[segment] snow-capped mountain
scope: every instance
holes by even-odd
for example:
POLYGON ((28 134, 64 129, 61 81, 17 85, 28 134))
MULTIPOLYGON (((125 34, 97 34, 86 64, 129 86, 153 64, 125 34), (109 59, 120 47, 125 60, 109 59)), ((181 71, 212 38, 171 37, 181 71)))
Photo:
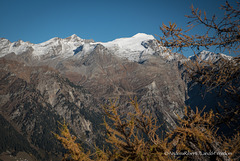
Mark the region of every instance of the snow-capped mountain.
MULTIPOLYGON (((10 53, 14 53, 17 55, 25 54, 27 53, 34 57, 38 59, 45 59, 49 58, 52 59, 57 57, 64 59, 71 57, 83 57, 91 53, 95 49, 97 45, 101 45, 105 47, 110 53, 116 56, 130 61, 139 62, 143 62, 147 60, 154 55, 158 55, 169 61, 175 60, 186 61, 184 57, 180 54, 176 53, 172 53, 164 47, 160 46, 155 38, 151 35, 143 33, 139 33, 131 37, 115 39, 115 40, 107 42, 94 42, 93 40, 89 40, 83 39, 74 34, 71 36, 63 39, 56 37, 49 40, 43 43, 35 44, 29 42, 25 42, 21 40, 12 43, 8 40, 3 38, 0 39, 0 57, 3 57, 10 53)), ((231 60, 232 56, 228 56, 221 53, 214 53, 209 51, 203 50, 197 54, 189 57, 188 59, 194 61, 196 60, 201 61, 206 61, 210 60, 215 62, 221 58, 231 60)))
POLYGON ((215 62, 222 58, 228 60, 232 60, 232 57, 221 53, 216 53, 204 50, 200 52, 195 55, 189 57, 190 60, 195 61, 200 61, 198 62, 206 61, 210 61, 215 62))
POLYGON ((156 39, 151 35, 146 34, 142 33, 139 33, 131 37, 125 38, 121 38, 108 42, 95 42, 92 40, 88 40, 82 39, 75 34, 67 38, 63 39, 55 37, 43 43, 35 44, 29 42, 25 42, 21 40, 12 43, 8 40, 4 38, 0 39, 0 58, 10 53, 14 53, 18 55, 29 53, 34 57, 39 59, 44 58, 44 59, 49 58, 55 58, 57 57, 62 58, 66 58, 74 56, 77 57, 81 57, 92 52, 96 47, 97 45, 101 45, 105 47, 112 54, 118 57, 126 59, 130 61, 141 62, 146 60, 152 55, 157 53, 163 56, 169 60, 173 60, 176 56, 169 54, 164 47, 159 46, 156 39))
POLYGON ((56 57, 54 56, 68 57, 73 55, 75 51, 74 50, 85 43, 94 42, 92 41, 87 41, 80 38, 76 35, 75 34, 65 39, 58 38, 56 37, 49 40, 45 42, 37 44, 33 44, 29 42, 25 42, 21 40, 12 43, 6 39, 0 39, 0 57, 2 57, 10 53, 15 53, 16 55, 20 55, 26 53, 31 53, 34 57, 39 58, 43 57, 41 56, 45 56, 56 57))
POLYGON ((122 38, 116 39, 112 41, 106 42, 95 42, 92 40, 83 39, 74 34, 71 36, 64 39, 56 37, 49 40, 43 43, 35 44, 29 42, 25 42, 21 40, 12 43, 8 40, 3 38, 0 39, 0 57, 3 57, 9 54, 14 54, 18 56, 23 55, 24 59, 33 59, 37 61, 37 64, 44 61, 44 62, 48 61, 50 63, 54 60, 58 61, 67 59, 80 60, 86 59, 92 53, 96 50, 98 50, 99 45, 102 46, 101 50, 103 49, 108 51, 107 53, 128 61, 142 63, 148 60, 157 56, 162 58, 166 61, 179 61, 182 63, 190 60, 202 62, 203 61, 211 61, 215 62, 222 58, 227 60, 231 60, 232 56, 228 56, 221 53, 215 53, 208 51, 204 50, 195 55, 191 56, 188 58, 184 57, 182 54, 174 53, 162 46, 160 46, 154 36, 143 33, 139 33, 131 37, 122 38))
MULTIPOLYGON (((106 134, 102 132, 102 122, 101 118, 103 114, 99 105, 107 103, 109 99, 119 99, 119 103, 122 115, 130 112, 129 96, 133 98, 137 97, 142 107, 153 114, 162 125, 161 128, 164 132, 175 127, 178 116, 182 117, 184 112, 183 107, 186 105, 201 107, 203 101, 201 97, 202 88, 196 85, 189 87, 188 80, 185 76, 183 62, 188 62, 190 60, 198 60, 197 57, 203 60, 217 60, 222 57, 230 60, 231 57, 220 54, 215 54, 208 51, 203 51, 194 56, 187 58, 180 54, 176 53, 172 53, 164 47, 160 46, 156 39, 151 35, 140 33, 131 37, 118 39, 108 42, 95 42, 92 40, 86 40, 74 35, 64 39, 58 38, 53 38, 45 42, 38 44, 23 41, 11 42, 5 38, 0 39, 0 124, 4 121, 5 126, 9 121, 8 126, 20 133, 14 137, 7 135, 7 141, 14 141, 13 147, 18 143, 25 139, 24 143, 19 149, 35 156, 41 155, 45 159, 44 152, 50 156, 59 151, 52 138, 52 132, 56 132, 57 128, 57 121, 65 120, 85 145, 91 147, 95 141, 102 145, 102 140, 106 134)), ((217 103, 214 95, 212 93, 208 100, 211 103, 209 107, 214 107, 217 103)), ((14 134, 10 128, 4 126, 4 130, 14 134)), ((4 151, 15 149, 7 146, 4 151)), ((0 144, 7 143, 3 139, 0 144)))
POLYGON ((122 38, 111 41, 110 42, 102 43, 101 44, 105 47, 111 52, 115 53, 118 56, 124 58, 126 58, 131 61, 139 61, 142 57, 142 59, 148 55, 152 55, 155 51, 150 47, 146 44, 149 40, 153 40, 155 39, 152 35, 142 34, 144 33, 139 33, 129 38, 122 38))

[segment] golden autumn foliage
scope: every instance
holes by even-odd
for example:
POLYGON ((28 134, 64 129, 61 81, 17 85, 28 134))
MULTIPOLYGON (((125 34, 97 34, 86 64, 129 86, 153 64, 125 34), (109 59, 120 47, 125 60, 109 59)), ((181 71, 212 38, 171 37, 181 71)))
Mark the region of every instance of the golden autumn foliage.
POLYGON ((215 139, 215 132, 212 123, 213 118, 214 120, 214 115, 212 111, 208 112, 210 113, 204 113, 201 117, 201 112, 198 111, 198 108, 196 108, 196 113, 194 113, 189 109, 185 108, 185 112, 184 117, 183 119, 179 118, 179 126, 177 126, 174 130, 169 133, 168 134, 167 138, 172 142, 171 146, 175 146, 177 151, 186 150, 191 151, 193 148, 190 144, 197 144, 193 147, 195 148, 194 151, 208 151, 213 150, 209 145, 213 143, 215 139))
POLYGON ((107 132, 107 136, 106 141, 112 145, 114 150, 112 159, 114 160, 118 159, 125 160, 144 160, 148 161, 153 160, 173 160, 168 156, 164 155, 164 151, 169 151, 165 140, 160 139, 156 131, 160 128, 157 124, 157 120, 149 113, 144 113, 141 109, 140 111, 139 105, 136 100, 131 100, 132 107, 134 108, 134 113, 129 112, 126 117, 122 118, 119 112, 118 107, 115 102, 107 106, 104 106, 104 110, 107 116, 114 123, 110 126, 105 120, 104 124, 106 128, 107 132))
POLYGON ((96 152, 92 154, 84 153, 80 145, 75 142, 75 138, 71 135, 65 124, 61 125, 62 127, 60 129, 61 133, 60 135, 56 134, 57 139, 62 143, 67 150, 69 150, 67 157, 73 160, 91 160, 90 157, 97 161, 106 160, 143 160, 150 161, 159 160, 161 161, 174 160, 174 157, 170 156, 164 154, 165 151, 169 151, 166 140, 161 140, 156 132, 159 127, 157 124, 156 118, 153 118, 151 114, 147 113, 143 113, 140 109, 138 104, 136 100, 132 100, 131 103, 134 109, 134 113, 128 113, 126 117, 121 117, 116 102, 110 102, 110 104, 103 107, 106 114, 111 123, 111 124, 105 120, 104 125, 106 129, 106 142, 111 145, 112 151, 106 150, 101 150, 96 147, 96 152))
MULTIPOLYGON (((225 13, 222 17, 218 18, 214 15, 210 18, 208 18, 206 12, 203 12, 197 8, 191 7, 191 15, 185 17, 190 19, 188 28, 185 32, 182 28, 178 28, 175 23, 170 23, 169 26, 165 25, 165 24, 160 28, 164 36, 159 36, 160 40, 159 43, 166 47, 180 51, 184 48, 191 48, 198 60, 192 61, 188 61, 184 64, 187 74, 192 81, 203 85, 207 92, 218 91, 220 95, 224 92, 238 105, 233 105, 229 100, 225 100, 225 104, 219 104, 219 108, 218 117, 219 119, 215 121, 215 124, 226 124, 229 126, 234 122, 239 125, 240 119, 240 59, 239 55, 240 41, 240 23, 239 25, 240 13, 239 2, 237 1, 235 5, 231 5, 227 2, 219 8, 225 13), (229 53, 235 53, 231 59, 222 57, 216 61, 210 59, 208 60, 203 60, 195 54, 201 48, 209 49, 209 47, 214 47, 223 51, 229 51, 229 53), (188 32, 198 26, 200 26, 206 29, 206 33, 201 35, 197 34, 193 35, 188 35, 188 32)), ((235 129, 240 129, 240 124, 239 126, 235 129)))
POLYGON ((236 134, 231 137, 233 138, 226 138, 222 139, 223 143, 223 146, 225 150, 232 153, 231 158, 234 158, 234 160, 239 160, 240 158, 239 154, 240 152, 240 132, 236 133, 236 134))
MULTIPOLYGON (((204 61, 199 58, 196 62, 190 61, 184 64, 186 68, 186 72, 193 82, 197 82, 205 87, 205 92, 218 92, 220 96, 224 91, 228 97, 225 101, 224 105, 219 103, 218 107, 222 112, 217 112, 218 118, 215 122, 215 124, 226 124, 229 126, 232 122, 236 122, 236 123, 240 121, 240 64, 240 58, 236 57, 229 60, 221 59, 217 62, 212 62, 212 60, 204 61), (234 104, 229 100, 233 100, 234 104)), ((236 129, 240 129, 240 125, 237 126, 236 129)))
POLYGON ((158 124, 155 117, 154 119, 151 114, 140 109, 136 100, 131 100, 132 107, 134 112, 130 112, 124 117, 122 117, 117 105, 116 102, 112 102, 108 105, 104 106, 104 110, 109 121, 104 120, 104 125, 106 129, 106 142, 109 143, 112 150, 100 149, 96 147, 96 152, 92 153, 85 153, 80 144, 75 142, 76 138, 72 136, 67 128, 66 124, 61 125, 61 135, 55 134, 58 139, 68 151, 68 153, 64 159, 85 161, 92 160, 102 161, 107 160, 121 160, 150 161, 185 160, 194 160, 199 157, 203 160, 230 160, 239 157, 240 144, 239 133, 230 139, 224 138, 217 136, 213 123, 215 116, 213 112, 203 113, 203 111, 198 111, 197 108, 195 113, 189 108, 185 108, 185 113, 183 118, 179 118, 179 125, 173 130, 168 132, 164 138, 160 138, 158 131, 160 126, 158 124), (231 155, 226 155, 216 154, 208 156, 201 155, 198 153, 222 152, 226 151, 231 155), (194 153, 194 155, 177 155, 184 152, 190 153, 194 153))
POLYGON ((202 156, 202 153, 221 152, 226 150, 221 146, 220 142, 222 141, 221 137, 218 137, 216 133, 217 131, 213 124, 215 118, 215 114, 211 111, 207 113, 203 112, 203 110, 199 112, 198 108, 196 106, 196 112, 193 112, 190 107, 186 107, 185 110, 184 117, 179 119, 179 124, 174 130, 169 132, 166 138, 169 142, 167 144, 171 147, 171 151, 182 152, 189 152, 195 154, 191 156, 185 155, 181 156, 181 160, 196 160, 197 158, 200 160, 230 160, 231 156, 227 156, 216 154, 207 156, 202 156))
POLYGON ((184 48, 191 48, 197 58, 197 61, 189 61, 185 64, 187 72, 192 79, 196 82, 206 85, 208 88, 207 92, 218 87, 228 86, 231 90, 234 88, 234 93, 239 95, 239 86, 235 87, 232 86, 232 81, 239 81, 240 71, 240 59, 239 55, 240 41, 240 26, 239 22, 240 18, 240 12, 239 3, 237 0, 235 5, 231 6, 226 0, 226 3, 219 8, 224 11, 224 15, 222 17, 218 18, 214 15, 210 18, 207 17, 206 12, 202 15, 202 11, 197 8, 191 7, 192 15, 185 16, 190 19, 188 28, 185 32, 182 28, 178 28, 177 24, 169 22, 169 26, 163 24, 160 28, 164 36, 159 36, 160 40, 159 41, 160 45, 173 49, 180 51, 184 48), (223 56, 218 62, 214 62, 214 60, 203 60, 195 54, 201 48, 209 49, 209 47, 214 47, 223 51, 227 50, 236 54, 236 55, 232 57, 232 60, 226 59, 223 56), (188 32, 197 26, 201 26, 201 27, 206 29, 206 33, 201 35, 197 34, 193 35, 188 35, 188 32))
POLYGON ((70 132, 65 122, 63 124, 59 123, 61 125, 59 129, 61 133, 60 134, 60 135, 54 133, 55 137, 61 142, 65 149, 68 149, 69 152, 64 156, 63 160, 70 158, 73 160, 84 161, 92 160, 90 158, 90 152, 86 153, 84 153, 82 148, 80 144, 75 142, 76 141, 76 137, 70 134, 70 132))
POLYGON ((159 36, 160 40, 160 44, 171 49, 179 49, 179 51, 184 48, 187 47, 194 49, 200 49, 200 47, 204 47, 208 49, 211 46, 215 46, 220 49, 236 52, 239 52, 239 45, 240 35, 239 28, 240 30, 239 20, 240 16, 239 7, 239 1, 233 7, 227 2, 219 8, 224 12, 224 16, 218 19, 215 14, 210 18, 208 18, 206 12, 203 12, 197 8, 195 9, 192 4, 191 9, 191 15, 185 16, 191 20, 188 23, 188 29, 184 30, 175 24, 170 22, 168 26, 164 24, 160 28, 164 36, 159 36), (201 26, 207 29, 205 33, 201 35, 197 34, 193 35, 186 34, 191 30, 197 26, 201 26))

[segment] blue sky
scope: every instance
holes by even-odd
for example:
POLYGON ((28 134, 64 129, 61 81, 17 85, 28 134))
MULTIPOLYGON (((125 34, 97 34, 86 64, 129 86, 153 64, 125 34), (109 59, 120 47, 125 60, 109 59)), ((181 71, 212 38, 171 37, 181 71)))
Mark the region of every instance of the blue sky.
POLYGON ((29 41, 33 43, 40 43, 55 37, 65 38, 74 34, 75 34, 84 39, 91 39, 104 42, 113 40, 122 37, 130 37, 140 32, 154 35, 156 34, 161 35, 159 28, 162 24, 162 23, 175 22, 180 26, 185 26, 188 19, 183 16, 191 14, 190 9, 191 4, 205 10, 210 16, 214 13, 219 13, 218 9, 220 5, 224 3, 224 0, 82 0, 4 0, 0 0, 0 36, 8 39, 12 42, 20 39, 24 41, 29 41))

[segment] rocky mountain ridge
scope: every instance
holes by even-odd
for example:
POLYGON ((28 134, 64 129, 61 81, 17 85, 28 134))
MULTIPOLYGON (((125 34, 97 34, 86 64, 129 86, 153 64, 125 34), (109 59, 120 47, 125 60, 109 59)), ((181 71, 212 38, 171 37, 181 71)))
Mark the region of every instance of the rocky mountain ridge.
MULTIPOLYGON (((56 37, 49 40, 45 42, 37 44, 33 44, 29 42, 25 42, 21 40, 12 43, 8 40, 4 38, 0 38, 0 57, 5 56, 10 53, 14 53, 17 55, 23 55, 27 53, 31 53, 32 57, 37 58, 41 60, 45 60, 47 58, 54 58, 59 57, 66 58, 77 55, 77 57, 81 57, 93 51, 98 45, 102 45, 106 48, 112 53, 121 58, 125 58, 131 61, 136 61, 134 62, 142 61, 149 55, 154 55, 156 51, 164 53, 162 52, 167 49, 158 45, 156 39, 152 35, 148 35, 143 33, 139 33, 129 38, 121 38, 108 42, 102 43, 104 42, 95 42, 92 40, 88 40, 82 39, 75 34, 67 38, 63 39, 56 37)), ((168 52, 164 52, 165 56, 169 59, 174 59, 174 54, 170 55, 168 52)))

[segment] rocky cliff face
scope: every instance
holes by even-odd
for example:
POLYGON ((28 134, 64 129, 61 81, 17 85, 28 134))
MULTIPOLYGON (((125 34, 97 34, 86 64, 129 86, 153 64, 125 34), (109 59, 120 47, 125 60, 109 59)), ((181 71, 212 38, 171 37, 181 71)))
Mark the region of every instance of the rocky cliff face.
MULTIPOLYGON (((179 67, 182 61, 188 61, 183 56, 175 53, 170 54, 165 48, 159 46, 156 40, 150 35, 142 34, 138 34, 130 38, 124 38, 115 40, 107 43, 95 42, 91 40, 84 40, 74 35, 66 39, 54 38, 46 42, 39 44, 33 44, 21 41, 12 43, 5 39, 0 39, 0 63, 1 67, 0 76, 0 113, 6 125, 6 122, 22 136, 35 151, 35 156, 41 158, 50 157, 62 150, 61 149, 51 133, 57 131, 58 121, 62 122, 66 120, 73 132, 87 148, 93 148, 94 143, 101 144, 104 137, 104 131, 101 125, 103 114, 100 106, 105 103, 110 99, 118 99, 123 113, 129 112, 129 97, 137 97, 141 107, 151 111, 158 119, 160 124, 166 122, 162 130, 168 130, 174 127, 177 115, 182 116, 186 98, 187 98, 187 86, 186 82, 182 77, 182 72, 179 67), (37 151, 41 148, 41 152, 37 151)), ((33 153, 26 150, 22 146, 19 151, 25 151, 28 153, 33 153)), ((3 152, 12 148, 4 147, 1 152, 3 152)))
MULTIPOLYGON (((92 147, 94 141, 95 143, 101 128, 96 128, 97 122, 101 122, 101 117, 95 100, 86 90, 79 86, 75 85, 66 79, 61 77, 57 71, 47 67, 30 67, 18 62, 1 59, 0 62, 1 66, 0 83, 0 98, 1 104, 0 113, 3 118, 7 122, 23 137, 28 140, 29 145, 35 150, 35 156, 42 158, 50 157, 54 153, 58 154, 62 150, 59 145, 53 137, 52 132, 57 132, 58 122, 62 122, 66 120, 70 127, 79 138, 85 138, 83 144, 92 147), (38 148, 43 151, 37 152, 38 148)), ((15 149, 12 146, 10 150, 15 149)), ((5 151, 9 149, 1 149, 5 151)))

